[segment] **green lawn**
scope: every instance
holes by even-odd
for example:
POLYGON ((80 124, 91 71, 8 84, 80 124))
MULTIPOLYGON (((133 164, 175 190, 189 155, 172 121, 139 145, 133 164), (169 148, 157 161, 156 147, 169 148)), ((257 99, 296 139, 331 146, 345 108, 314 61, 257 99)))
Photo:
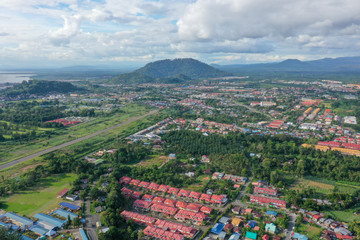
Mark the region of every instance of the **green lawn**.
POLYGON ((307 224, 300 224, 300 226, 298 228, 298 233, 303 234, 309 237, 310 239, 315 240, 320 238, 321 234, 324 229, 318 226, 307 224))
POLYGON ((323 212, 330 214, 329 215, 334 217, 334 218, 339 220, 341 221, 348 222, 348 223, 355 219, 356 221, 360 221, 360 215, 355 215, 354 212, 360 213, 360 204, 358 204, 353 207, 353 208, 341 211, 332 210, 326 211, 323 212))
POLYGON ((37 185, 31 189, 13 195, 3 200, 1 207, 5 210, 15 212, 21 215, 25 215, 31 217, 35 214, 41 212, 46 213, 49 211, 58 207, 59 202, 64 201, 56 197, 58 193, 65 188, 70 188, 70 184, 75 180, 76 176, 75 174, 63 174, 59 175, 54 175, 41 180, 37 185))

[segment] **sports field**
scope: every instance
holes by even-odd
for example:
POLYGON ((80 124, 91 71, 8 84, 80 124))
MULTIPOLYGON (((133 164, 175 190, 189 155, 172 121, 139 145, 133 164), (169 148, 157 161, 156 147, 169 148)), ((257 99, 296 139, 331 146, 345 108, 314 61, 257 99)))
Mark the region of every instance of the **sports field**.
POLYGON ((25 215, 31 217, 35 214, 40 212, 45 213, 51 210, 56 208, 61 201, 63 200, 56 197, 58 193, 65 188, 70 188, 71 183, 75 180, 76 176, 75 174, 62 174, 60 175, 54 175, 41 180, 36 186, 26 191, 21 192, 13 195, 3 200, 1 207, 6 211, 10 211, 15 212, 21 215, 25 215))

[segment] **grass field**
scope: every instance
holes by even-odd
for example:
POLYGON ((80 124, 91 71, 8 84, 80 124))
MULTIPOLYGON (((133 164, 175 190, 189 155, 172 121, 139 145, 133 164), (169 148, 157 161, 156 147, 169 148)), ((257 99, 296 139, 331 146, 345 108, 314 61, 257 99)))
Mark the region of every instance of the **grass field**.
POLYGON ((54 146, 70 141, 75 139, 98 131, 109 127, 127 120, 129 118, 142 115, 150 111, 143 106, 136 105, 132 104, 123 108, 124 113, 117 113, 109 117, 99 117, 88 122, 57 131, 57 135, 54 135, 49 138, 41 138, 24 143, 5 142, 0 145, 0 162, 3 163, 11 161, 48 148, 54 146))
POLYGON ((317 193, 322 194, 328 194, 333 192, 348 193, 352 193, 360 189, 360 185, 356 183, 352 183, 338 182, 330 180, 315 177, 309 176, 306 177, 297 179, 293 185, 292 184, 292 189, 299 189, 303 188, 310 187, 315 189, 317 193))
POLYGON ((353 208, 341 211, 330 210, 325 212, 334 218, 345 222, 350 222, 355 219, 355 220, 360 221, 360 215, 355 215, 354 212, 360 213, 360 204, 358 204, 353 207, 353 208))
POLYGON ((76 176, 75 174, 64 174, 60 175, 54 175, 41 180, 36 186, 26 191, 21 192, 13 195, 3 200, 1 207, 5 210, 15 212, 21 215, 25 215, 31 217, 35 214, 40 212, 45 213, 53 209, 55 209, 62 200, 57 198, 58 193, 65 188, 69 188, 71 183, 75 180, 76 176))
POLYGON ((155 155, 151 155, 147 157, 147 158, 136 164, 136 166, 149 167, 155 166, 159 166, 165 161, 169 158, 165 156, 155 155))
POLYGON ((315 240, 320 239, 321 234, 323 230, 322 228, 317 226, 306 224, 300 224, 300 226, 298 228, 298 233, 308 236, 310 239, 315 240))

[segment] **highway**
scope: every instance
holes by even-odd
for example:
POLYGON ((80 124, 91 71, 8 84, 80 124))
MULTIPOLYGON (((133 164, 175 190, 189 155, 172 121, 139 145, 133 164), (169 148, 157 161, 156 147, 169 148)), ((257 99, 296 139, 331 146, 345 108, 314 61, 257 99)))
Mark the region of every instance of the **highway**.
POLYGON ((99 131, 79 138, 59 145, 37 152, 21 158, 12 161, 4 164, 0 166, 0 170, 2 170, 11 167, 15 165, 32 159, 47 153, 67 147, 80 142, 91 138, 106 132, 108 132, 116 128, 126 124, 134 122, 138 120, 154 114, 158 112, 158 110, 155 110, 141 116, 135 117, 133 117, 129 119, 124 122, 120 123, 108 128, 99 131))

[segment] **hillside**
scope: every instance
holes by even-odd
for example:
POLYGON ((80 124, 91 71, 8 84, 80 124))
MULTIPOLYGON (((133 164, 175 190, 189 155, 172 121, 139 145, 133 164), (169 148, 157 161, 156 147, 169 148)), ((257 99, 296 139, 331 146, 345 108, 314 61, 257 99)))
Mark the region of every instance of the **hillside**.
POLYGON ((188 58, 178 59, 171 60, 167 59, 154 62, 147 64, 143 67, 130 73, 123 74, 110 81, 116 83, 141 83, 150 82, 173 83, 183 83, 193 79, 211 78, 216 77, 231 76, 232 74, 219 70, 211 66, 194 59, 188 58))
POLYGON ((30 80, 28 81, 24 81, 20 84, 18 84, 10 88, 5 89, 1 91, 0 90, 0 95, 2 95, 8 97, 16 97, 20 95, 29 95, 33 94, 38 95, 45 95, 51 93, 65 93, 81 91, 84 89, 79 88, 68 82, 51 81, 39 80, 30 80))
POLYGON ((356 73, 360 72, 360 57, 344 57, 340 58, 326 58, 317 60, 309 61, 301 61, 297 59, 288 59, 284 61, 280 62, 271 63, 251 64, 245 64, 223 65, 217 65, 218 68, 222 70, 234 73, 240 73, 263 72, 261 71, 270 72, 289 72, 328 73, 356 73))

